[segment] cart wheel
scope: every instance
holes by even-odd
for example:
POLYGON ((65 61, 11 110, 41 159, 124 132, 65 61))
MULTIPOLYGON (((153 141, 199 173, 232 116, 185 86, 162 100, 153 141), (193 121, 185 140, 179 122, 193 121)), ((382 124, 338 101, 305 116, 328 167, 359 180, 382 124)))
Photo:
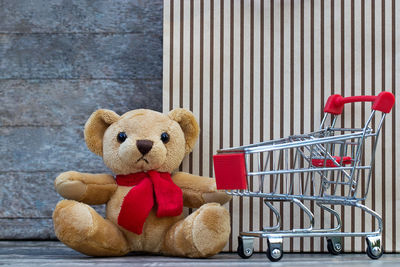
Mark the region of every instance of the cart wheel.
POLYGON ((268 258, 270 261, 275 262, 280 261, 283 256, 283 251, 282 238, 272 238, 268 239, 268 248, 266 252, 266 254, 268 258))
POLYGON ((270 248, 268 248, 266 252, 267 256, 270 261, 275 262, 280 261, 283 256, 283 251, 281 249, 277 248, 272 249, 272 252, 270 248))
POLYGON ((383 249, 381 241, 381 236, 376 236, 378 237, 367 237, 366 240, 367 244, 367 248, 366 252, 368 256, 372 259, 379 259, 383 254, 383 249))
POLYGON ((253 238, 243 238, 240 236, 238 236, 238 245, 237 252, 240 257, 244 259, 246 259, 250 258, 253 254, 254 251, 253 246, 253 238))
POLYGON ((327 239, 327 248, 330 254, 334 255, 338 255, 342 253, 343 249, 342 243, 340 239, 340 238, 335 237, 333 238, 327 239))

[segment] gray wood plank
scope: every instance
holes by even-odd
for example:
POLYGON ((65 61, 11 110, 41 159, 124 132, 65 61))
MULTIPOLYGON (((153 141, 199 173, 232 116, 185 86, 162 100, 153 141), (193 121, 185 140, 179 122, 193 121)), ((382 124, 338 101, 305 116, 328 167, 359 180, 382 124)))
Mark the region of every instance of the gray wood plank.
POLYGON ((89 151, 84 141, 83 130, 83 126, 50 126, 48 127, 0 127, 0 169, 2 173, 11 172, 33 172, 42 171, 59 172, 69 170, 73 170, 101 172, 108 171, 102 162, 102 158, 89 151))
POLYGON ((102 78, 106 79, 117 78, 152 79, 162 79, 162 40, 161 33, 153 34, 132 34, 128 33, 118 34, 49 34, 0 34, 0 79, 65 79, 102 78))
MULTIPOLYGON (((17 172, 19 173, 0 173, 0 182, 2 185, 0 192, 0 218, 6 218, 10 219, 17 218, 23 218, 27 219, 36 218, 51 218, 53 210, 56 204, 61 198, 56 192, 54 188, 54 180, 57 174, 53 172, 47 172, 25 173, 17 172)), ((0 232, 5 232, 2 228, 0 232)))
POLYGON ((162 109, 162 80, 122 80, 118 79, 114 80, 52 80, 0 80, 0 126, 56 126, 83 125, 89 117, 91 113, 100 108, 104 108, 111 109, 121 114, 133 109, 142 108, 147 108, 159 111, 162 109))
POLYGON ((144 1, 140 0, 113 0, 112 2, 105 0, 74 0, 70 1, 56 0, 49 1, 45 0, 14 0, 10 1, 0 1, 0 33, 10 33, 55 32, 129 32, 162 32, 162 12, 163 2, 160 0, 144 1))
MULTIPOLYGON (((0 219, 21 219, 26 220, 49 219, 52 217, 52 213, 58 201, 64 199, 54 190, 54 180, 58 174, 57 172, 34 172, 30 173, 26 172, 11 172, 7 173, 0 173, 0 183, 2 186, 0 190, 0 219)), ((100 214, 104 215, 105 207, 104 205, 93 206, 100 214)), ((5 233, 4 227, 0 227, 0 233, 5 233)))
POLYGON ((0 234, 0 240, 28 239, 51 240, 55 240, 57 239, 54 233, 53 223, 51 218, 41 219, 6 219, 0 218, 0 223, 1 227, 0 234))

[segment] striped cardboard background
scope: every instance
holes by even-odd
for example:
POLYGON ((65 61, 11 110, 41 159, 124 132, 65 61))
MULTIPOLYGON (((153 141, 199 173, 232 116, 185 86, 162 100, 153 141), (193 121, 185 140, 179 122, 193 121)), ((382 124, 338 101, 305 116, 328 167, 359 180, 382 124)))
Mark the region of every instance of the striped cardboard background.
MULTIPOLYGON (((212 157, 218 148, 254 143, 298 133, 307 133, 317 128, 321 119, 321 110, 328 96, 337 92, 345 96, 378 94, 382 90, 391 91, 396 95, 400 82, 398 67, 400 63, 400 3, 394 0, 383 1, 303 0, 268 1, 256 0, 165 0, 164 5, 164 41, 163 106, 164 112, 176 107, 183 107, 192 110, 198 118, 202 132, 195 151, 183 162, 182 169, 200 175, 213 176, 212 157)), ((370 191, 366 204, 382 215, 384 220, 384 246, 386 252, 400 252, 400 214, 397 210, 400 198, 400 182, 396 181, 400 157, 397 147, 400 142, 400 131, 395 127, 399 122, 398 107, 386 119, 376 154, 377 158, 370 191)), ((225 250, 235 252, 237 245, 237 236, 240 231, 255 229, 273 222, 269 211, 263 208, 261 199, 235 198, 227 206, 232 215, 232 236, 225 250)), ((346 231, 369 231, 375 226, 375 222, 368 216, 357 210, 339 207, 346 231)), ((340 125, 348 127, 360 127, 369 114, 371 104, 359 104, 346 107, 344 113, 346 119, 339 121, 340 125)), ((325 241, 321 238, 300 238, 284 241, 284 251, 317 251, 326 250, 325 241)), ((298 227, 306 224, 304 216, 290 204, 277 205, 283 215, 283 228, 298 227)), ((361 238, 345 238, 345 251, 365 251, 365 241, 361 238)), ((316 227, 331 225, 330 216, 310 204, 317 217, 316 227)), ((265 250, 267 243, 256 240, 255 250, 265 250)), ((371 149, 369 145, 364 156, 365 160, 370 159, 371 149)))

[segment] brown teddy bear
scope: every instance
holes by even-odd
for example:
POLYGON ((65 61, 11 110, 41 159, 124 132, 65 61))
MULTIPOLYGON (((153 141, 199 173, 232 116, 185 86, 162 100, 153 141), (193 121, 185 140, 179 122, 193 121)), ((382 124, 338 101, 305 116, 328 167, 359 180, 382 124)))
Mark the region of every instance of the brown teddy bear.
POLYGON ((121 256, 133 251, 137 251, 176 256, 191 257, 208 257, 220 252, 227 242, 230 233, 229 212, 221 205, 230 200, 229 196, 216 190, 214 179, 197 176, 181 172, 172 173, 181 163, 185 155, 191 151, 198 137, 199 127, 192 113, 183 109, 173 109, 168 115, 145 109, 133 110, 121 116, 110 110, 101 109, 93 113, 86 123, 84 132, 86 144, 91 151, 102 157, 106 166, 115 174, 116 178, 108 174, 91 174, 72 171, 62 173, 55 179, 55 188, 60 195, 69 200, 63 200, 58 203, 53 214, 53 219, 56 236, 65 244, 82 253, 93 256, 121 256), (106 219, 100 216, 90 205, 106 204, 106 219), (182 206, 198 209, 185 218, 182 213, 182 206))

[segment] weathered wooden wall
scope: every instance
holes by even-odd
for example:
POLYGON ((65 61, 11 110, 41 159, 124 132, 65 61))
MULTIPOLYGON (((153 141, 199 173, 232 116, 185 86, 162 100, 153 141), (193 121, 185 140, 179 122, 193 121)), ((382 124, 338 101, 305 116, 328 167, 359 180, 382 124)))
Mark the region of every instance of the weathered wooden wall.
POLYGON ((128 110, 142 107, 161 110, 162 104, 162 1, 118 0, 82 0, 78 1, 52 0, 22 0, 0 1, 0 239, 45 239, 54 238, 51 219, 52 211, 60 197, 53 190, 53 180, 59 172, 70 170, 93 172, 107 171, 100 158, 88 151, 83 139, 83 125, 92 112, 99 108, 108 108, 120 113, 128 110))

